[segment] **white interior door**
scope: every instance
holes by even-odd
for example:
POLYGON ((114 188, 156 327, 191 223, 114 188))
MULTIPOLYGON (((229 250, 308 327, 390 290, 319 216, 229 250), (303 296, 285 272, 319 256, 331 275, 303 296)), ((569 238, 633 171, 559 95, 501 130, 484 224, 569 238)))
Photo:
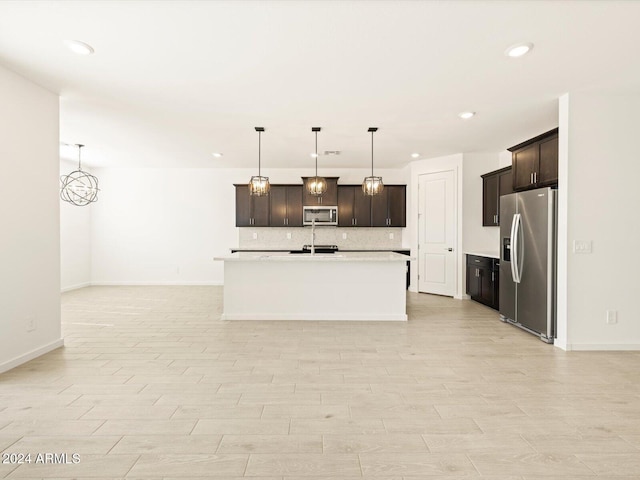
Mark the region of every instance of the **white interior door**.
POLYGON ((418 271, 418 290, 422 292, 450 296, 454 296, 456 287, 456 261, 457 255, 455 251, 457 231, 455 183, 455 173, 452 169, 448 171, 419 175, 419 202, 418 209, 419 219, 418 223, 419 227, 418 250, 419 254, 418 271))

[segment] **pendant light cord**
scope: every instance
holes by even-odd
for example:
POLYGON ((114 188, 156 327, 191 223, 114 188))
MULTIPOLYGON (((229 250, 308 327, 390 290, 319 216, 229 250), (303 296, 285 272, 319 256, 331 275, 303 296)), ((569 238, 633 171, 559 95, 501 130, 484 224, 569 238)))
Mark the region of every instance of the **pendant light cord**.
POLYGON ((81 171, 81 148, 85 145, 77 144, 78 149, 79 161, 79 165, 78 170, 81 171))
POLYGON ((373 138, 374 133, 372 130, 371 135, 372 135, 371 140, 371 175, 373 178, 373 165, 374 161, 373 157, 374 153, 373 138))
POLYGON ((259 175, 258 175, 260 178, 261 174, 261 133, 263 132, 259 131, 258 130, 259 136, 259 175))
POLYGON ((315 174, 316 178, 318 177, 317 162, 318 162, 317 157, 318 159, 317 139, 318 133, 316 130, 315 135, 315 174))

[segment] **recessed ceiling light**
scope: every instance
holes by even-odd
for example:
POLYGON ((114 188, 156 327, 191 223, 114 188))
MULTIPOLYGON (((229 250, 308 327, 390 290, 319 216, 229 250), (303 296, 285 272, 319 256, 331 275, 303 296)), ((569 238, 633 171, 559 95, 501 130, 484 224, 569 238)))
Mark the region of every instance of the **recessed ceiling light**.
POLYGON ((420 154, 418 153, 412 153, 411 156, 412 158, 416 158, 420 157, 420 154))
POLYGON ((223 154, 218 152, 214 152, 213 154, 212 152, 213 157, 217 158, 221 158, 223 155, 223 154))
POLYGON ((520 57, 528 53, 533 47, 533 43, 520 43, 511 46, 505 51, 505 55, 509 57, 515 58, 520 57))
POLYGON ((462 112, 458 114, 459 117, 466 120, 472 118, 474 115, 475 117, 476 112, 466 111, 467 112, 462 112))
POLYGON ((65 40, 64 42, 67 47, 73 52, 80 55, 90 55, 94 53, 93 47, 83 42, 75 40, 65 40))

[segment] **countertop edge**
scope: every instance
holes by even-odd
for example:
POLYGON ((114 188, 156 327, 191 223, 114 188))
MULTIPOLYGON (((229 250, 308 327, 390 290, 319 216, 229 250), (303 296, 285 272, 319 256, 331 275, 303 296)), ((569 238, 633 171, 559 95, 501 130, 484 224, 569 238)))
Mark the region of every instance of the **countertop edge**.
POLYGON ((264 251, 257 252, 238 252, 222 256, 214 257, 213 261, 252 262, 297 262, 320 261, 333 263, 356 262, 406 262, 415 258, 391 251, 365 252, 345 252, 332 254, 300 255, 272 251, 268 252, 264 251))
POLYGON ((500 257, 499 253, 495 252, 481 251, 465 251, 464 253, 467 255, 471 255, 490 258, 498 259, 499 261, 500 257))

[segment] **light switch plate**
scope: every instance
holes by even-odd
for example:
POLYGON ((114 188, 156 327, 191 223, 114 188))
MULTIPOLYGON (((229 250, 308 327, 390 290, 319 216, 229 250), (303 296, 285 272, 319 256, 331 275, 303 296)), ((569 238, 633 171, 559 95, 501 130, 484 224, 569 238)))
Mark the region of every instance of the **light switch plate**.
POLYGON ((574 240, 573 248, 573 252, 577 254, 588 254, 592 253, 592 241, 588 240, 574 240))
POLYGON ((257 240, 258 236, 257 232, 254 232, 253 235, 252 234, 254 240, 257 240))
POLYGON ((394 233, 389 233, 389 239, 392 240, 394 239, 394 233))
POLYGON ((289 240, 291 240, 292 236, 290 232, 287 232, 286 237, 289 240))
POLYGON ((345 240, 347 239, 347 233, 342 233, 342 239, 345 240))

